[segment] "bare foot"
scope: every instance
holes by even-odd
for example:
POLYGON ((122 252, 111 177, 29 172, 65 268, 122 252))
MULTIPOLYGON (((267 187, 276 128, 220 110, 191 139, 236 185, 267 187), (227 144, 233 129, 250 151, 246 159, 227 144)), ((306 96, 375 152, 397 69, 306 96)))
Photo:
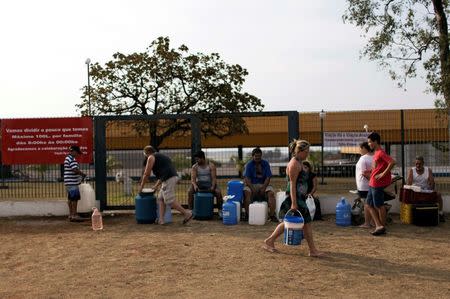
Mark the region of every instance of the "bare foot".
POLYGON ((275 242, 268 240, 270 239, 266 239, 265 241, 264 239, 264 245, 261 247, 265 250, 272 253, 278 252, 279 251, 275 248, 274 243, 275 242))
POLYGON ((372 226, 372 225, 364 223, 365 224, 363 224, 358 227, 363 228, 371 228, 372 226))
POLYGON ((324 257, 327 255, 324 252, 316 251, 312 252, 310 252, 309 255, 310 257, 314 257, 318 258, 320 257, 324 257))

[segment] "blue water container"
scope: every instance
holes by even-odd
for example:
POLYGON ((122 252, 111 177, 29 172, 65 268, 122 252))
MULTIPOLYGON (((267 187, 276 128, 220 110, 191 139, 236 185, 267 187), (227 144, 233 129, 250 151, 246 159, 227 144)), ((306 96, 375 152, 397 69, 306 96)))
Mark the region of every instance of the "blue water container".
POLYGON ((208 220, 213 218, 214 201, 214 197, 212 193, 208 192, 198 192, 194 194, 194 198, 193 211, 194 219, 199 220, 208 220))
MULTIPOLYGON (((166 204, 164 216, 164 223, 171 223, 172 221, 172 215, 171 206, 170 204, 166 204)), ((157 218, 159 218, 159 205, 157 202, 156 206, 157 218)))
POLYGON ((339 226, 350 226, 351 224, 351 206, 346 200, 343 196, 340 201, 337 203, 336 208, 336 224, 339 226))
POLYGON ((149 224, 154 223, 157 217, 156 210, 156 199, 153 193, 146 193, 140 192, 135 198, 135 216, 137 224, 149 224))
POLYGON ((236 225, 237 223, 236 204, 232 201, 229 200, 224 203, 222 207, 223 224, 226 225, 236 225))
POLYGON ((243 194, 244 194, 243 190, 244 188, 244 184, 242 181, 236 180, 230 180, 227 185, 227 195, 234 195, 233 201, 238 201, 242 203, 243 199, 243 194))
POLYGON ((296 211, 290 214, 291 210, 286 213, 286 214, 283 220, 284 224, 284 237, 283 242, 285 245, 296 246, 300 245, 303 238, 304 219, 299 211, 296 211))

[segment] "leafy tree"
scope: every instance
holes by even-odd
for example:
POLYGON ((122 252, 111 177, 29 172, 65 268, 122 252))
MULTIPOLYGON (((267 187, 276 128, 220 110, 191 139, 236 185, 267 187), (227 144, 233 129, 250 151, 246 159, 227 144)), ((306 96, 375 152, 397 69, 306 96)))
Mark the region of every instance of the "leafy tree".
POLYGON ((362 55, 367 57, 371 60, 378 61, 380 65, 388 70, 391 78, 397 82, 400 87, 404 86, 406 80, 417 76, 418 70, 426 71, 426 80, 430 87, 427 91, 432 92, 437 96, 435 107, 450 110, 450 58, 448 24, 449 4, 448 0, 347 0, 348 7, 343 17, 344 22, 352 23, 363 30, 365 36, 368 40, 366 45, 362 51, 362 55))
MULTIPOLYGON (((241 90, 248 72, 238 64, 226 64, 217 53, 208 54, 196 53, 190 53, 188 47, 182 45, 177 49, 171 48, 169 37, 160 37, 151 43, 145 52, 128 54, 115 53, 112 60, 107 62, 103 66, 96 62, 92 65, 90 73, 91 80, 90 97, 93 114, 114 115, 148 115, 171 114, 198 114, 201 118, 201 129, 203 134, 222 137, 236 133, 248 132, 245 123, 241 118, 229 116, 223 117, 207 117, 211 113, 230 113, 254 111, 261 111, 264 107, 259 98, 241 90)), ((152 122, 136 123, 135 128, 140 131, 149 130, 151 138, 151 144, 158 147, 165 138, 178 132, 182 134, 191 130, 190 121, 183 119, 152 122)), ((88 113, 88 91, 85 85, 81 103, 77 106, 84 116, 88 113)))

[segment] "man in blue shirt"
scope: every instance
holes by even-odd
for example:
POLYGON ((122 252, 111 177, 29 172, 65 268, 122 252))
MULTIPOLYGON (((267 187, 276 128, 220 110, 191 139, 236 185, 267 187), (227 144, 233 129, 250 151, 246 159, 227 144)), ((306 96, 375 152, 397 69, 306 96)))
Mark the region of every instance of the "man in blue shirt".
POLYGON ((249 214, 249 206, 252 201, 264 201, 268 200, 269 214, 270 221, 278 222, 278 220, 275 216, 275 211, 276 205, 275 196, 273 188, 269 185, 272 174, 269 162, 262 159, 262 150, 258 147, 252 150, 252 159, 245 165, 244 176, 245 187, 244 188, 244 206, 247 218, 249 214))

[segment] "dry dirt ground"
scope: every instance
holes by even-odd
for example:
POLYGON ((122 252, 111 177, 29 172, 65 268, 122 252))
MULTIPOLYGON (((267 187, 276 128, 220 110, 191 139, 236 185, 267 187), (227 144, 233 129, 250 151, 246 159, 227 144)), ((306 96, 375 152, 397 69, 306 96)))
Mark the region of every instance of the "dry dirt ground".
POLYGON ((194 221, 182 226, 180 214, 174 217, 175 223, 163 226, 135 224, 134 215, 104 216, 104 230, 96 233, 90 229, 90 222, 70 223, 63 218, 0 218, 0 298, 281 298, 450 298, 450 221, 433 228, 399 224, 398 216, 390 226, 386 236, 373 237, 364 229, 353 227, 342 228, 335 225, 332 216, 313 224, 314 236, 318 247, 328 254, 325 258, 307 258, 307 245, 289 247, 278 243, 279 253, 269 253, 261 249, 262 241, 276 227, 273 223, 262 226, 251 226, 244 224, 228 227, 217 221, 194 221))

